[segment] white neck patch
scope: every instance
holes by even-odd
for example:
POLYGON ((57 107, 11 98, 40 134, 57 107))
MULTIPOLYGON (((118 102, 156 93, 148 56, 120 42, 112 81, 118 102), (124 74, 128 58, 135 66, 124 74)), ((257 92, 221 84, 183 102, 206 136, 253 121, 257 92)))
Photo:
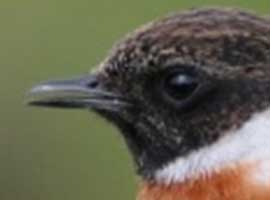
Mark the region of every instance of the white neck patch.
MULTIPOLYGON (((195 179, 200 177, 204 177, 211 174, 213 172, 217 172, 225 167, 233 166, 242 161, 262 161, 266 160, 270 161, 270 110, 268 110, 263 112, 256 114, 247 121, 240 129, 229 131, 225 136, 215 143, 209 146, 202 148, 197 151, 192 153, 185 157, 181 157, 177 159, 163 168, 156 171, 154 177, 157 182, 165 184, 178 183, 183 182, 189 179, 195 179)), ((270 174, 269 179, 270 181, 270 174)))

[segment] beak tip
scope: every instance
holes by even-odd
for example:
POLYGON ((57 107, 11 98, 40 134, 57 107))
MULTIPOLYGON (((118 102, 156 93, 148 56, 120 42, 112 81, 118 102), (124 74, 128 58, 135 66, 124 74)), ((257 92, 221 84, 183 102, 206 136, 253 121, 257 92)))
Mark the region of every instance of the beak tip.
POLYGON ((35 100, 32 95, 32 90, 28 90, 30 91, 26 92, 23 102, 23 105, 28 106, 34 106, 36 101, 35 100))
POLYGON ((52 86, 45 84, 38 84, 27 91, 24 98, 23 104, 27 106, 34 106, 38 105, 38 103, 40 99, 44 93, 49 92, 53 90, 52 86))

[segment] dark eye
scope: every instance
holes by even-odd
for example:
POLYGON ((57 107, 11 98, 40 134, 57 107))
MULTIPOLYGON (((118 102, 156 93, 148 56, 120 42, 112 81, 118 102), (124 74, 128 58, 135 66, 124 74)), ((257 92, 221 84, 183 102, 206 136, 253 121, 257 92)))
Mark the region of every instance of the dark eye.
POLYGON ((168 97, 173 98, 173 100, 180 101, 182 101, 190 97, 195 92, 199 85, 198 80, 194 75, 182 73, 176 73, 169 75, 164 81, 163 89, 165 93, 166 93, 168 97))

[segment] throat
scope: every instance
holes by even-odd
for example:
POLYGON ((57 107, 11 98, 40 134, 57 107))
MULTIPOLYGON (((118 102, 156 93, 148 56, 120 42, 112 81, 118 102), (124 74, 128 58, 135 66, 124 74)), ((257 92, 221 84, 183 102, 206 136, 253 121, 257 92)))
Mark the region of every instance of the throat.
POLYGON ((154 174, 154 182, 161 185, 174 185, 187 183, 199 180, 209 180, 213 177, 221 177, 223 181, 224 174, 229 176, 228 171, 234 175, 236 171, 239 174, 246 173, 250 177, 250 181, 256 183, 270 183, 270 109, 256 114, 253 116, 239 128, 236 130, 231 130, 224 134, 224 135, 220 140, 209 146, 200 149, 184 157, 177 158, 177 159, 160 169, 156 170, 154 174), (247 171, 244 166, 254 166, 249 169, 259 169, 257 170, 247 171))

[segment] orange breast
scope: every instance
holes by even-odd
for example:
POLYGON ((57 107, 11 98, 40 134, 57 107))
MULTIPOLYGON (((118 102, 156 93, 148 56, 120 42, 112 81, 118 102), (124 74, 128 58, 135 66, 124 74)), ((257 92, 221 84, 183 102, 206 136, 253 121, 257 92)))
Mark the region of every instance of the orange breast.
POLYGON ((219 172, 208 177, 201 178, 197 180, 192 181, 188 181, 184 183, 173 184, 169 185, 165 185, 154 183, 143 183, 141 190, 138 196, 138 200, 270 200, 270 184, 260 184, 253 182, 251 176, 254 172, 256 168, 256 165, 244 165, 236 168, 226 169, 219 172))

